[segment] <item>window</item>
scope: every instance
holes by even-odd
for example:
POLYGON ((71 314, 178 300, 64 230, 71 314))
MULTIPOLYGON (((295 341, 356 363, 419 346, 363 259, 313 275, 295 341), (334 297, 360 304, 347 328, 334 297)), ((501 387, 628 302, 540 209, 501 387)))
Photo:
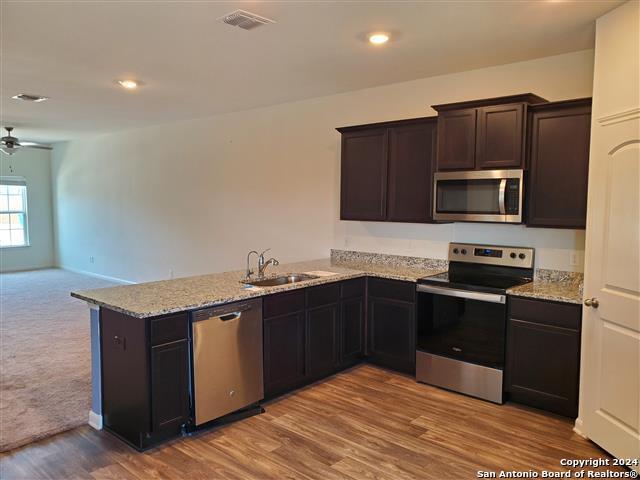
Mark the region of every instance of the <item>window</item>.
POLYGON ((10 178, 4 178, 0 179, 0 248, 9 247, 20 247, 29 245, 28 237, 27 218, 27 190, 26 183, 24 179, 14 177, 10 178))

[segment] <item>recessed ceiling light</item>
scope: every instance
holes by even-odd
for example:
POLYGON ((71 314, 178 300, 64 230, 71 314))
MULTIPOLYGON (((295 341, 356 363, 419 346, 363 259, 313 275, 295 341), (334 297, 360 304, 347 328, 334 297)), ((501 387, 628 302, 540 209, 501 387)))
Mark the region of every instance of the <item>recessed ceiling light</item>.
POLYGON ((45 101, 49 99, 50 98, 45 96, 35 95, 22 93, 11 97, 13 99, 32 102, 41 102, 45 101))
POLYGON ((389 39, 389 35, 386 33, 381 32, 377 32, 369 35, 368 40, 369 38, 369 42, 375 45, 381 45, 386 43, 389 39))
POLYGON ((132 90, 137 88, 140 84, 138 81, 129 79, 124 79, 122 80, 118 80, 117 83, 127 90, 132 90))

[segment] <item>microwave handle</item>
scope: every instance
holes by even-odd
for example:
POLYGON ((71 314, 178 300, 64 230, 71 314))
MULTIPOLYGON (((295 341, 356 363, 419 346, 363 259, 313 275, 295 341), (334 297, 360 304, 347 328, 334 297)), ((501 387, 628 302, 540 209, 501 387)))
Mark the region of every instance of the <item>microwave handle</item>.
POLYGON ((498 197, 499 207, 499 212, 501 215, 505 215, 506 213, 505 205, 506 189, 507 180, 508 179, 504 178, 500 181, 498 197))

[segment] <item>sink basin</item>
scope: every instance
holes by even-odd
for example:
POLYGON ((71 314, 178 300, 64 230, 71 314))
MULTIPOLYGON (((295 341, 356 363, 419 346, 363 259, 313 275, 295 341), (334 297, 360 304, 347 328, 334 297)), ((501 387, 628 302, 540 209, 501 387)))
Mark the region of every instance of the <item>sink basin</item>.
POLYGON ((259 280, 244 282, 250 285, 257 286, 276 286, 290 284, 314 279, 318 278, 317 276, 304 274, 290 274, 288 275, 278 276, 276 277, 259 280))

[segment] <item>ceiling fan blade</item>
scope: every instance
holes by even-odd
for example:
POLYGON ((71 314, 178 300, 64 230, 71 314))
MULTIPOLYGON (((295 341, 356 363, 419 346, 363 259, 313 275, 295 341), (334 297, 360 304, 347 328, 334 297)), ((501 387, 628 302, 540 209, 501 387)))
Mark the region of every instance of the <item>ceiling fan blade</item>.
POLYGON ((33 142, 20 142, 20 147, 32 148, 48 150, 52 150, 53 148, 49 146, 44 145, 33 142))

